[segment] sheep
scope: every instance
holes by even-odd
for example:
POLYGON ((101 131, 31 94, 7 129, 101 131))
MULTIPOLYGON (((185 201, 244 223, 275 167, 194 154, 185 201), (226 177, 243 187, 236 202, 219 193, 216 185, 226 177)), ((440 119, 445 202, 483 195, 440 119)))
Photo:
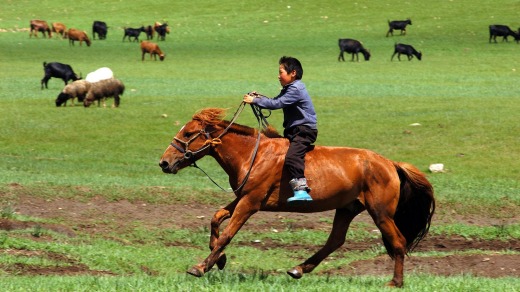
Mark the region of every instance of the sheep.
POLYGON ((102 67, 93 72, 88 73, 85 79, 91 83, 96 82, 107 79, 113 78, 115 76, 114 75, 111 69, 107 67, 102 67))
POLYGON ((65 107, 68 100, 72 98, 71 106, 74 106, 74 99, 76 96, 79 102, 83 102, 91 86, 91 83, 85 80, 77 80, 65 86, 58 96, 55 102, 57 107, 59 107, 63 104, 65 107))
POLYGON ((120 101, 120 97, 124 92, 125 86, 120 80, 113 78, 110 79, 102 80, 98 82, 91 83, 90 88, 83 102, 85 107, 89 107, 96 99, 98 102, 98 108, 100 105, 102 99, 103 101, 103 107, 106 107, 105 99, 109 97, 114 97, 114 103, 111 107, 119 107, 120 101))
POLYGON ((165 57, 164 53, 160 50, 159 46, 155 43, 147 41, 141 41, 140 46, 142 53, 142 61, 144 61, 145 54, 148 53, 150 54, 150 58, 151 60, 153 55, 155 61, 156 59, 157 61, 157 55, 159 55, 160 61, 163 61, 165 57))

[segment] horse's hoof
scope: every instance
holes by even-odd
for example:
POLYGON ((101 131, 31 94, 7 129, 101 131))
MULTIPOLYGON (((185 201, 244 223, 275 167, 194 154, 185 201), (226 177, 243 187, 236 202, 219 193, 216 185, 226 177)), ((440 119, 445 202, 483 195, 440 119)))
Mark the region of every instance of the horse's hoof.
POLYGON ((223 270, 224 269, 227 262, 227 258, 226 254, 221 254, 221 255, 218 260, 217 262, 217 266, 219 270, 223 270))
POLYGON ((399 283, 393 280, 389 281, 387 284, 386 282, 386 286, 391 287, 396 287, 400 288, 404 285, 403 284, 402 282, 399 283))
POLYGON ((303 272, 301 268, 302 267, 297 266, 297 267, 291 269, 286 272, 291 276, 291 277, 295 279, 299 279, 303 276, 303 272))
POLYGON ((204 274, 204 272, 197 267, 195 266, 193 267, 187 271, 187 273, 196 277, 202 277, 204 274))

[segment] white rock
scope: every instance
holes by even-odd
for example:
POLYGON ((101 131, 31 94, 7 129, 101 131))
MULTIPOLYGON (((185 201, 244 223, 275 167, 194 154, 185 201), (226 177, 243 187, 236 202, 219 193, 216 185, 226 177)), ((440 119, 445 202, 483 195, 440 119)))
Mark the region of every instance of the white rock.
POLYGON ((437 164, 432 164, 429 166, 429 170, 434 173, 439 172, 444 172, 444 164, 440 163, 435 163, 437 164))

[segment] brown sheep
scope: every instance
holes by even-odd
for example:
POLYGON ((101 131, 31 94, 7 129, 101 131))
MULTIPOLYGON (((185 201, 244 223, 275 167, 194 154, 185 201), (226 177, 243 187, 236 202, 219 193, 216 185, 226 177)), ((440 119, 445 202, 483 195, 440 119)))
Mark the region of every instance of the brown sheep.
POLYGON ((157 61, 157 55, 159 55, 160 61, 163 61, 165 57, 164 53, 160 50, 159 46, 155 43, 147 41, 141 41, 140 47, 142 52, 142 61, 144 61, 145 54, 148 53, 150 54, 150 58, 151 60, 153 55, 155 61, 156 59, 157 61))
POLYGON ((57 107, 60 107, 63 103, 65 107, 68 100, 71 99, 71 105, 74 106, 74 98, 76 98, 77 96, 78 102, 83 102, 90 88, 91 83, 85 80, 77 80, 65 86, 61 93, 58 96, 55 102, 57 107))
POLYGON ((43 20, 31 20, 30 23, 30 37, 34 36, 38 38, 37 33, 40 32, 42 33, 45 38, 46 36, 46 31, 50 39, 52 36, 51 30, 47 22, 43 20))
POLYGON ((95 82, 90 84, 90 88, 83 102, 85 107, 89 107, 93 102, 97 100, 98 104, 98 108, 100 105, 100 101, 103 100, 103 107, 106 107, 105 99, 109 97, 114 97, 114 103, 111 107, 119 107, 120 101, 120 95, 124 94, 125 87, 123 83, 119 80, 115 78, 111 78, 95 82))
POLYGON ((74 45, 74 41, 78 41, 80 42, 80 46, 82 46, 82 42, 85 41, 88 47, 89 46, 91 45, 91 42, 86 32, 85 31, 77 30, 79 29, 70 28, 68 31, 69 44, 72 45, 74 45))
POLYGON ((67 37, 66 26, 62 23, 58 22, 54 22, 53 24, 52 22, 52 32, 54 32, 58 35, 56 36, 61 36, 61 38, 65 38, 67 37))

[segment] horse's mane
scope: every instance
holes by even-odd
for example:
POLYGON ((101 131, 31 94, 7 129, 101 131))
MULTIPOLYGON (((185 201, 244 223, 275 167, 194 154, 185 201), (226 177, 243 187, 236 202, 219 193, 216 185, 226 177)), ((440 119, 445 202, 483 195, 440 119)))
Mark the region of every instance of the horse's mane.
MULTIPOLYGON (((199 121, 206 125, 213 126, 218 124, 223 123, 229 124, 231 122, 223 120, 227 113, 227 109, 219 108, 206 108, 199 111, 192 116, 192 119, 199 121)), ((241 134, 254 136, 257 131, 253 128, 235 123, 231 128, 234 131, 241 134)), ((282 137, 275 128, 269 125, 267 128, 262 129, 262 133, 269 138, 280 138, 282 137)))

